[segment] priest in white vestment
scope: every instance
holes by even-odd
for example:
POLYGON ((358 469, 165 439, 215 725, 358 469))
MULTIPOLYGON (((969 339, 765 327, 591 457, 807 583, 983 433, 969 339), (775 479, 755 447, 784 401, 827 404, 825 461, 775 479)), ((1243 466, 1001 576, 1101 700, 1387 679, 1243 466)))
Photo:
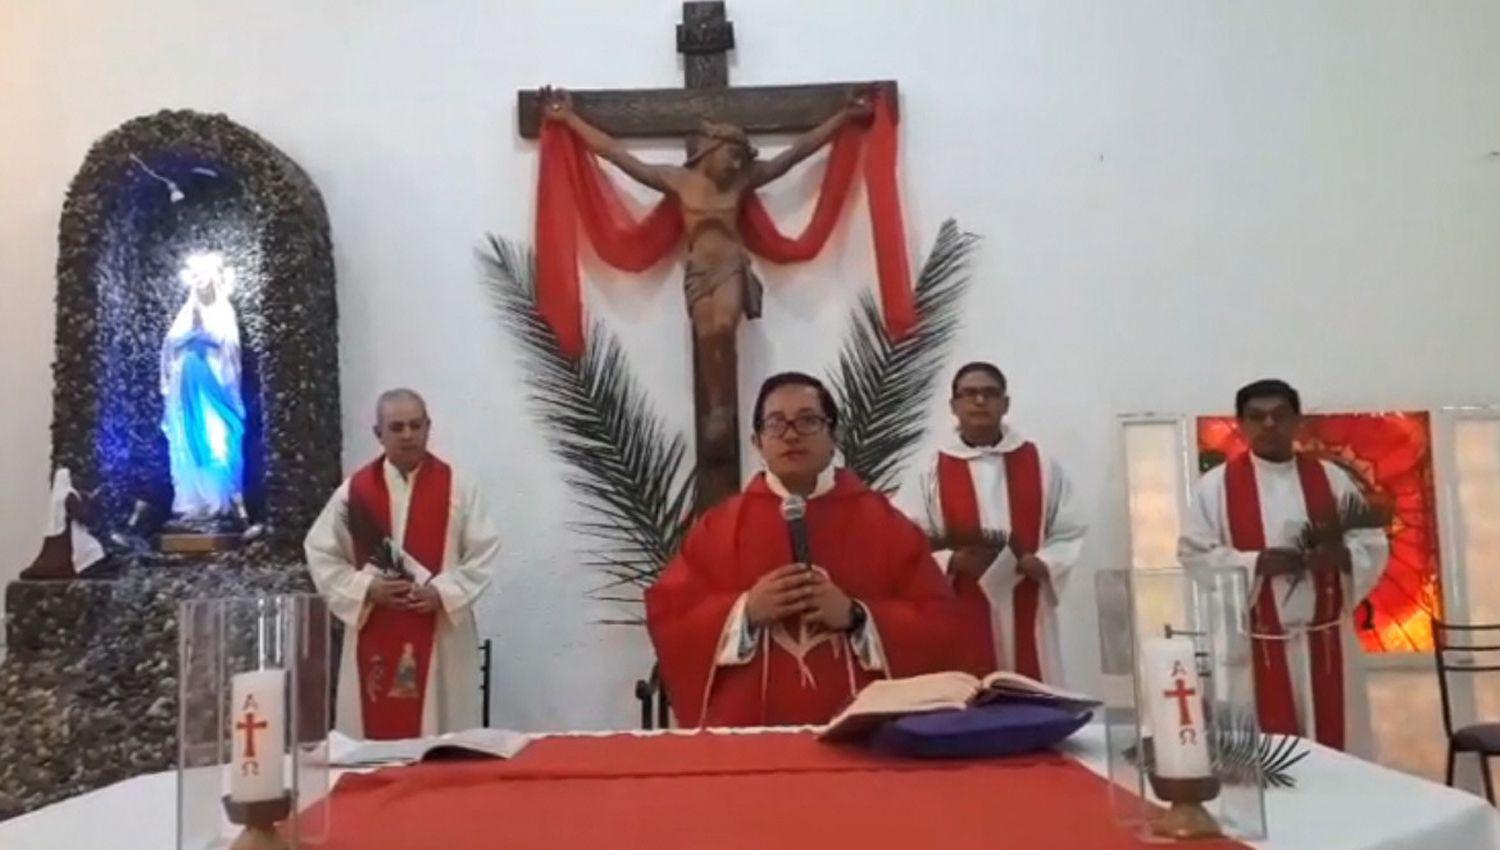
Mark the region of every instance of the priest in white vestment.
POLYGON ((1004 374, 991 363, 975 362, 960 367, 953 380, 950 407, 958 426, 954 439, 937 451, 914 497, 902 496, 903 509, 930 535, 937 559, 949 575, 965 613, 963 633, 965 668, 978 676, 1003 668, 1061 687, 1065 682, 1060 643, 1058 603, 1069 576, 1081 553, 1087 525, 1068 478, 1060 464, 1003 421, 1011 406, 1004 374))
POLYGON ((305 539, 305 551, 314 584, 344 628, 337 694, 336 726, 354 737, 387 739, 424 736, 480 726, 478 635, 471 606, 487 587, 500 541, 477 488, 426 449, 430 425, 424 400, 411 390, 391 390, 379 398, 375 433, 384 450, 383 456, 350 477, 337 489, 305 539))
POLYGON ((1295 451, 1294 442, 1300 425, 1301 403, 1297 391, 1282 381, 1266 380, 1242 388, 1236 399, 1236 416, 1251 450, 1207 472, 1197 483, 1179 543, 1179 558, 1187 568, 1243 565, 1250 572, 1252 655, 1261 730, 1298 734, 1357 755, 1371 756, 1371 735, 1361 647, 1354 629, 1353 610, 1380 579, 1390 553, 1385 532, 1381 528, 1351 527, 1339 518, 1350 505, 1365 502, 1357 482, 1339 465, 1295 451), (1314 544, 1308 529, 1310 516, 1333 534, 1314 544))

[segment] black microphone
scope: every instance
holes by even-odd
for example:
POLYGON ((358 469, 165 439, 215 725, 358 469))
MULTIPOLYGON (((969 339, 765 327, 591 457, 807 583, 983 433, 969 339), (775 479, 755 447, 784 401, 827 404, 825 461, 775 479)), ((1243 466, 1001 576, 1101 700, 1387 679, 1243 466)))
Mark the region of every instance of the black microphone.
POLYGON ((805 519, 806 511, 806 500, 800 495, 793 494, 786 497, 781 504, 781 513, 788 526, 794 561, 806 567, 810 567, 812 563, 805 519))

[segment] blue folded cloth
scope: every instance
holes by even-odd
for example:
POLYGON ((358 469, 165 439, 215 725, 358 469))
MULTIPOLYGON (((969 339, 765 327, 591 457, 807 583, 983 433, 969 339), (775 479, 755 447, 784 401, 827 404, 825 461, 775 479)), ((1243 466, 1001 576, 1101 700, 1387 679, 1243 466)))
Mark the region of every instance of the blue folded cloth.
POLYGON ((1028 753, 1046 749, 1060 742, 1089 721, 1093 713, 1028 702, 1009 702, 961 709, 910 715, 887 722, 874 734, 871 744, 877 750, 898 755, 929 758, 993 757, 1028 753))

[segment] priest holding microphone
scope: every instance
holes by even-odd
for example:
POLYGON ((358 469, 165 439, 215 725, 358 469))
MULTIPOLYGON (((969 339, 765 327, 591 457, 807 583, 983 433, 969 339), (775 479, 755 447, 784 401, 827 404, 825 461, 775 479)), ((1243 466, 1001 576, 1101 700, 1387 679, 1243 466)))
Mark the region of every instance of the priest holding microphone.
POLYGON ((680 726, 730 726, 815 724, 827 722, 869 681, 954 668, 956 599, 928 550, 924 534, 880 494, 867 488, 852 472, 832 467, 838 414, 832 396, 816 378, 798 373, 782 373, 765 380, 754 406, 752 442, 767 467, 737 495, 707 511, 691 529, 679 553, 646 595, 648 629, 659 658, 664 682, 680 726))

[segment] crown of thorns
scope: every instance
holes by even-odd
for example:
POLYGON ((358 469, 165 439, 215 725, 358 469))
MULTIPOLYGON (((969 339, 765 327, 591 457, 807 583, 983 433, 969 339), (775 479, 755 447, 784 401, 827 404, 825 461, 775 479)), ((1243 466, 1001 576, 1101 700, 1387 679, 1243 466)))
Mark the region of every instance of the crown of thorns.
POLYGON ((703 120, 693 136, 694 148, 687 161, 687 165, 691 166, 716 149, 727 144, 737 145, 743 149, 748 159, 755 159, 758 155, 758 150, 751 144, 748 136, 743 129, 732 124, 703 120))

